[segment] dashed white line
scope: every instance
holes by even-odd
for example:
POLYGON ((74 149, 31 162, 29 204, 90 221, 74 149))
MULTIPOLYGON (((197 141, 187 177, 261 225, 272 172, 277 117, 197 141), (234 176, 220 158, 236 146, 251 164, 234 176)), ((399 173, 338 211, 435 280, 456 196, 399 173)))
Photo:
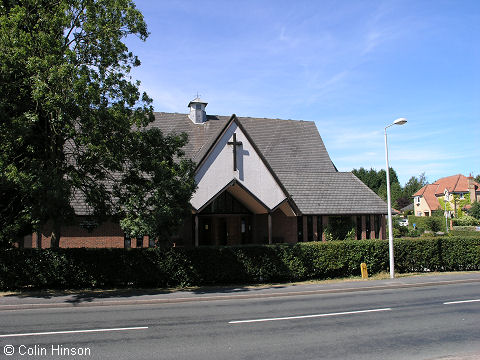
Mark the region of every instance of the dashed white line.
POLYGON ((35 336, 46 335, 68 334, 83 333, 105 332, 118 331, 141 330, 149 329, 146 327, 126 327, 124 328, 114 328, 98 329, 76 330, 57 331, 45 332, 24 333, 10 334, 6 334, 0 335, 0 338, 15 337, 35 336))
POLYGON ((457 304, 467 303, 480 302, 480 299, 474 299, 470 300, 465 300, 457 301, 445 302, 442 304, 446 305, 457 304))
POLYGON ((260 322, 277 321, 288 320, 303 319, 312 318, 325 317, 336 316, 356 314, 387 311, 392 311, 392 308, 381 308, 379 309, 375 309, 363 310, 343 312, 332 313, 318 314, 309 315, 293 316, 284 317, 270 318, 258 319, 246 320, 230 321, 229 324, 234 324, 251 323, 260 322))

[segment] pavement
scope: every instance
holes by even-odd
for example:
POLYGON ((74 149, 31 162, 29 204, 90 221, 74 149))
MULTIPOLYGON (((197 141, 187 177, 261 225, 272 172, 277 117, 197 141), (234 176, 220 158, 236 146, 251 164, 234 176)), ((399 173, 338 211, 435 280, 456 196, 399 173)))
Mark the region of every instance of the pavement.
POLYGON ((29 292, 6 294, 0 295, 0 310, 12 310, 46 308, 75 307, 86 306, 111 306, 192 302, 218 300, 269 298, 307 295, 327 293, 341 293, 417 287, 438 286, 465 283, 480 283, 480 272, 461 272, 430 275, 419 275, 399 277, 393 279, 371 280, 354 280, 350 281, 268 285, 256 286, 209 287, 181 290, 144 289, 101 290, 92 290, 67 293, 46 291, 40 292, 29 292))

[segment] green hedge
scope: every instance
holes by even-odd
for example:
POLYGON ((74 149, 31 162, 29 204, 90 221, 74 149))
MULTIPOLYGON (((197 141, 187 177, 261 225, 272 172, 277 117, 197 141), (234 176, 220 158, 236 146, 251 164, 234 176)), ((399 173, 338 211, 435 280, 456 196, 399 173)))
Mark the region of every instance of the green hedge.
MULTIPOLYGON (((28 249, 14 249, 0 250, 0 289, 51 288, 70 288, 167 287, 299 281, 313 279, 322 279, 360 275, 360 262, 366 262, 370 274, 388 270, 388 242, 383 240, 356 240, 352 241, 335 241, 323 243, 302 243, 291 245, 224 247, 219 248, 207 247, 191 249, 174 248, 168 249, 28 249)), ((395 239, 395 255, 396 271, 401 272, 480 270, 480 237, 435 237, 426 239, 395 239)))
POLYGON ((436 227, 434 231, 439 231, 446 232, 445 221, 445 217, 435 216, 417 216, 409 215, 408 218, 409 223, 409 227, 413 227, 413 224, 416 224, 416 228, 422 231, 427 230, 433 231, 432 225, 436 227))

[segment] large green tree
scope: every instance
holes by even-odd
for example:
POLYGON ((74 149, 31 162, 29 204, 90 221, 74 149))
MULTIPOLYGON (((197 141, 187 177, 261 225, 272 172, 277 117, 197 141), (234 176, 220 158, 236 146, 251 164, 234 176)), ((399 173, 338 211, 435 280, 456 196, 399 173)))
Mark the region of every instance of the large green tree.
POLYGON ((59 246, 62 225, 73 220, 75 209, 103 221, 108 216, 117 216, 124 230, 132 236, 146 234, 156 237, 165 236, 176 226, 187 211, 190 197, 195 188, 193 163, 183 157, 182 148, 188 139, 182 134, 167 135, 148 126, 153 120, 151 98, 139 92, 139 82, 134 81, 129 74, 132 67, 140 65, 138 58, 128 50, 124 40, 129 34, 145 40, 149 34, 142 15, 131 0, 3 0, 0 11, 0 239, 9 239, 48 224, 51 230, 53 246, 59 246), (84 208, 74 208, 74 204, 87 204, 84 208))
MULTIPOLYGON (((424 173, 421 174, 417 177, 411 177, 403 188, 398 179, 396 171, 392 168, 390 168, 389 177, 390 175, 392 207, 400 209, 412 203, 412 195, 427 183, 424 173)), ((353 169, 352 172, 355 175, 371 189, 384 200, 386 201, 387 197, 386 177, 386 173, 384 169, 378 171, 374 169, 367 170, 363 168, 357 169, 353 169)))
POLYGON ((397 200, 398 205, 400 209, 412 203, 412 196, 419 190, 424 186, 428 184, 428 181, 426 180, 425 173, 421 173, 418 177, 412 176, 407 182, 403 188, 401 196, 397 200))

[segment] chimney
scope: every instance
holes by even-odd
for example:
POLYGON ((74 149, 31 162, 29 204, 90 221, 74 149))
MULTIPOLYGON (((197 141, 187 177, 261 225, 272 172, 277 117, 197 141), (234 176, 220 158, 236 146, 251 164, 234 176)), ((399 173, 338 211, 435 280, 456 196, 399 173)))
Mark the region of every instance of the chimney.
POLYGON ((205 107, 209 104, 201 100, 198 96, 187 105, 190 109, 190 114, 188 115, 190 119, 193 123, 197 124, 201 124, 205 122, 206 120, 206 116, 205 107))
POLYGON ((472 175, 470 173, 470 176, 468 178, 468 190, 470 194, 470 202, 472 203, 476 201, 476 192, 474 179, 472 175))

